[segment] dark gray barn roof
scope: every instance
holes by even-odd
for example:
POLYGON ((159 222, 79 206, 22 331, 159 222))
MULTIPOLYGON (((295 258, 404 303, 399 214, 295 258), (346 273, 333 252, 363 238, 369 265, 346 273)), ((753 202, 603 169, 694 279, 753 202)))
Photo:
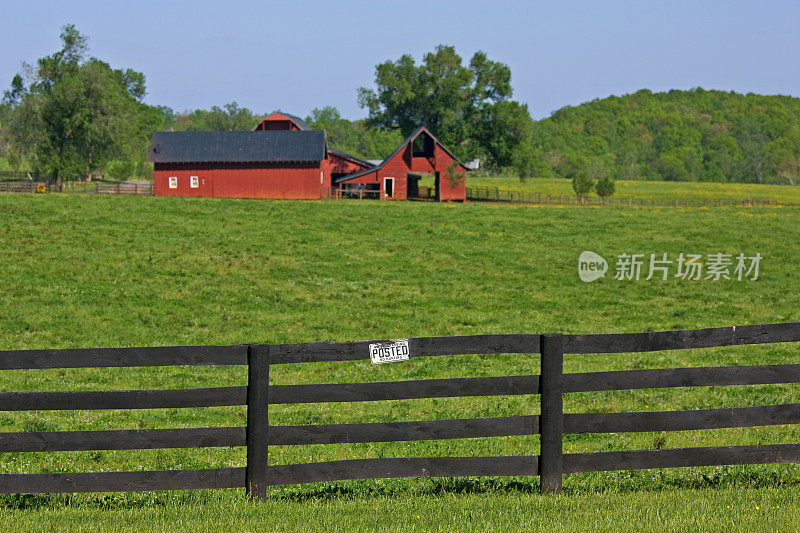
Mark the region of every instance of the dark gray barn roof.
POLYGON ((152 138, 150 154, 150 161, 158 163, 198 163, 215 162, 228 163, 261 162, 317 162, 325 159, 325 131, 223 131, 201 132, 155 132, 152 138))
POLYGON ((281 114, 292 120, 298 127, 302 131, 311 131, 312 129, 307 123, 298 116, 292 115, 287 113, 279 112, 281 114))
POLYGON ((350 159, 354 161, 362 164, 368 167, 374 167, 375 165, 365 160, 343 151, 330 147, 328 147, 328 152, 332 153, 344 158, 350 159))

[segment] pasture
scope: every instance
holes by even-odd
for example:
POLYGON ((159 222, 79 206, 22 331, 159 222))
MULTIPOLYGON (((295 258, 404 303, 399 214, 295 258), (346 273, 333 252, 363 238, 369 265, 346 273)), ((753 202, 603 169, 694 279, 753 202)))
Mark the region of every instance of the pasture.
MULTIPOLYGON (((705 201, 711 203, 716 200, 742 201, 746 199, 800 205, 800 187, 788 185, 767 185, 751 183, 681 182, 638 180, 616 180, 616 191, 614 197, 638 200, 687 200, 691 202, 705 201)), ((468 187, 481 187, 498 188, 502 191, 522 192, 554 196, 563 195, 574 195, 570 180, 561 178, 531 178, 521 181, 517 178, 489 177, 469 177, 468 187)))
MULTIPOLYGON (((0 349, 266 343, 491 333, 605 333, 796 321, 800 294, 797 272, 799 208, 604 209, 398 202, 301 202, 18 194, 0 196, 0 349), (582 250, 593 250, 610 260, 621 253, 741 253, 763 255, 759 280, 614 280, 613 275, 585 284, 577 276, 577 258, 582 250)), ((378 480, 273 488, 266 504, 247 502, 242 491, 56 496, 0 496, 0 516, 24 527, 100 528, 107 518, 139 530, 256 527, 338 529, 403 527, 410 529, 494 528, 611 529, 622 520, 656 529, 797 529, 798 465, 724 467, 567 475, 563 496, 538 497, 536 478, 378 480)), ((272 424, 308 424, 524 415, 539 409, 535 396, 415 400, 335 405, 274 406, 269 413, 272 424)), ((364 362, 280 366, 270 373, 271 384, 316 383, 526 374, 538 366, 538 356, 500 355, 425 358, 376 367, 364 362)), ((98 390, 228 386, 246 383, 245 367, 161 368, 3 371, 0 390, 98 390)), ((243 448, 212 449, 0 454, 1 473, 127 470, 243 466, 243 448)), ((799 401, 796 385, 582 393, 565 396, 566 412, 655 411, 793 403, 799 401)), ((0 431, 92 430, 243 425, 244 407, 198 409, 1 413, 0 431)), ((501 438, 269 448, 271 463, 424 455, 508 455, 538 453, 538 436, 501 438)), ((627 355, 565 356, 566 372, 798 362, 799 347, 785 344, 627 355)), ((566 436, 564 452, 797 442, 800 432, 796 425, 738 429, 566 436)))

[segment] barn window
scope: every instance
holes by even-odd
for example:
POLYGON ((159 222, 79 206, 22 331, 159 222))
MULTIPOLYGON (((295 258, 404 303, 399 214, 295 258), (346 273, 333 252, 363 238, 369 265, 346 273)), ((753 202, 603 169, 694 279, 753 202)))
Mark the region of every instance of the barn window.
POLYGON ((176 177, 169 177, 169 188, 172 189, 177 189, 178 187, 178 178, 176 177))
POLYGON ((412 144, 413 154, 412 152, 413 157, 434 157, 434 140, 427 133, 423 132, 415 138, 412 144))
POLYGON ((191 176, 190 179, 190 187, 193 188, 199 188, 199 177, 197 176, 191 176))

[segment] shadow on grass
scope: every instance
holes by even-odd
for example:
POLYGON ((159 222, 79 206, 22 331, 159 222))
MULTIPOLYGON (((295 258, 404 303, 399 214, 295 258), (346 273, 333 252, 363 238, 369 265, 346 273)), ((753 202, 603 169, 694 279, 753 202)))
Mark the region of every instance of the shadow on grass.
MULTIPOLYGON (((685 469, 606 472, 565 475, 563 493, 569 495, 690 490, 752 489, 800 487, 800 465, 782 465, 778 467, 759 466, 728 466, 685 469)), ((349 482, 294 486, 277 489, 268 497, 273 500, 307 501, 311 500, 372 498, 380 497, 435 496, 446 494, 539 494, 539 479, 535 477, 514 478, 432 478, 413 480, 376 480, 365 482, 349 482)))
MULTIPOLYGON (((564 479, 564 495, 576 495, 642 492, 663 492, 695 490, 750 489, 800 487, 800 465, 782 465, 775 467, 749 465, 675 470, 628 471, 566 475, 564 479)), ((464 494, 478 495, 483 494, 539 494, 539 479, 534 477, 514 478, 433 478, 351 481, 278 487, 271 488, 267 499, 276 502, 284 501, 299 502, 345 500, 366 500, 380 498, 400 498, 464 494)), ((207 504, 230 505, 237 502, 250 503, 243 489, 231 490, 168 491, 131 493, 83 494, 0 494, 0 509, 17 510, 41 510, 68 507, 88 509, 114 510, 165 507, 176 507, 207 504)))

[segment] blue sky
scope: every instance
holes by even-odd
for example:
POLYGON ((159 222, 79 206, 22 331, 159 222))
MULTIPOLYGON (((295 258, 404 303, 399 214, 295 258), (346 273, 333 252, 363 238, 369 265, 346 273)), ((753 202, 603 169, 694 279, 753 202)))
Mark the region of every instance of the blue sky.
POLYGON ((0 87, 6 88, 23 61, 31 62, 58 49, 59 26, 70 22, 90 38, 90 53, 118 67, 129 67, 146 73, 149 103, 167 105, 178 111, 235 102, 261 113, 279 108, 305 117, 315 106, 335 105, 347 119, 365 116, 357 104, 357 87, 373 85, 375 64, 410 53, 417 59, 440 43, 454 45, 466 62, 476 50, 484 50, 490 58, 510 65, 515 98, 528 104, 535 119, 546 116, 562 106, 645 88, 655 91, 696 87, 800 96, 800 3, 785 1, 577 1, 551 2, 469 1, 450 2, 405 0, 398 2, 344 0, 320 2, 167 1, 163 0, 46 2, 29 0, 3 4, 3 29, 0 33, 0 87))

